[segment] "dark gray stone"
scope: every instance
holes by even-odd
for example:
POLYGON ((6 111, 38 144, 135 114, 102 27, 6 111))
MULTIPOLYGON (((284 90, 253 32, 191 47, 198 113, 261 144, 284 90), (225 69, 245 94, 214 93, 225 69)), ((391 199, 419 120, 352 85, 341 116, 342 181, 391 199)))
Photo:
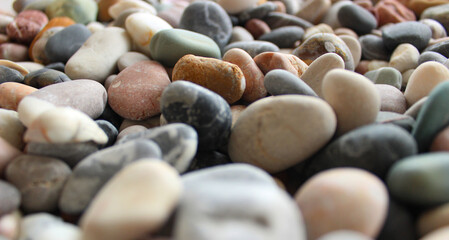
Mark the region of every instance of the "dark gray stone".
POLYGON ((449 4, 441 4, 431 7, 427 8, 421 13, 420 18, 421 19, 432 19, 437 21, 443 25, 447 33, 449 33, 449 4))
POLYGON ((24 76, 18 71, 14 69, 4 66, 0 66, 0 84, 6 82, 16 82, 20 83, 23 82, 24 78, 24 76))
POLYGON ((386 48, 392 51, 399 45, 403 43, 409 43, 416 47, 420 51, 427 47, 428 43, 432 36, 432 32, 429 26, 425 24, 418 22, 411 21, 405 22, 397 23, 393 25, 389 26, 383 28, 382 33, 382 37, 384 44, 386 48))
POLYGON ((358 39, 361 45, 362 53, 363 58, 367 60, 380 60, 389 61, 392 51, 388 50, 385 46, 381 37, 372 34, 369 34, 362 36, 358 39))
POLYGON ((444 63, 447 59, 447 57, 446 57, 441 54, 437 52, 431 51, 424 51, 422 54, 421 52, 418 62, 419 65, 425 62, 431 61, 435 61, 444 64, 444 63))
POLYGON ((318 97, 316 93, 302 80, 298 77, 292 73, 285 70, 280 69, 276 69, 267 73, 264 78, 264 85, 267 90, 270 94, 275 96, 279 95, 292 94, 306 95, 318 97))
POLYGON ((187 170, 196 152, 198 143, 198 136, 195 130, 191 126, 180 123, 175 123, 148 129, 147 130, 127 135, 122 138, 118 141, 118 144, 122 144, 137 139, 147 139, 155 142, 161 150, 162 154, 162 159, 173 166, 178 172, 182 173, 187 170))
POLYGON ((118 134, 118 130, 113 124, 108 121, 104 120, 96 120, 97 125, 105 132, 108 138, 108 142, 101 147, 105 148, 103 147, 108 147, 114 144, 117 138, 118 134))
POLYGON ((447 40, 445 41, 431 45, 425 49, 424 48, 424 52, 431 51, 436 52, 442 55, 447 58, 449 58, 449 40, 447 40))
POLYGON ((197 152, 197 153, 192 161, 188 170, 188 172, 197 170, 210 167, 232 163, 232 162, 228 156, 222 153, 215 151, 211 151, 209 152, 197 152))
POLYGON ((301 18, 289 14, 277 12, 271 12, 263 19, 269 26, 271 29, 275 29, 280 27, 289 26, 298 26, 304 28, 302 29, 306 29, 313 26, 313 24, 301 18))
POLYGON ((258 19, 262 19, 266 17, 269 13, 274 12, 277 10, 277 6, 275 3, 271 2, 266 2, 256 7, 248 9, 244 11, 238 15, 239 20, 242 25, 247 21, 254 18, 258 19))
POLYGON ((167 86, 163 92, 161 98, 161 111, 168 123, 173 123, 178 122, 187 124, 193 127, 198 132, 198 148, 203 151, 214 150, 227 144, 229 137, 231 128, 232 118, 230 107, 228 103, 219 95, 199 85, 186 81, 176 81, 167 86))
POLYGON ((58 32, 49 38, 45 46, 45 53, 48 58, 50 62, 61 62, 66 63, 69 59, 82 45, 91 35, 91 33, 85 25, 81 24, 74 24, 69 26, 58 32))
POLYGON ((1 217, 6 214, 10 213, 16 210, 20 206, 21 198, 20 193, 17 188, 9 183, 2 180, 0 180, 0 217, 1 217))
POLYGON ((56 63, 51 63, 47 65, 45 65, 45 68, 56 70, 62 72, 66 71, 65 70, 65 64, 61 62, 54 62, 56 63))
POLYGON ((202 2, 196 2, 192 3, 184 10, 180 20, 179 27, 180 28, 192 31, 203 34, 213 39, 217 44, 222 49, 229 41, 231 37, 233 25, 227 13, 221 6, 214 2, 208 1, 202 2))
POLYGON ((267 41, 272 43, 276 45, 280 48, 293 48, 295 47, 295 43, 301 40, 304 34, 304 29, 300 27, 296 26, 288 26, 284 27, 281 27, 273 30, 273 31, 266 33, 261 36, 260 36, 258 40, 267 41))
POLYGON ((135 140, 127 143, 107 148, 90 155, 77 164, 65 185, 59 200, 59 207, 62 212, 75 215, 80 214, 84 211, 95 196, 108 180, 124 167, 133 162, 138 160, 161 159, 161 151, 155 143, 149 140, 135 140))
POLYGON ((338 20, 342 26, 349 28, 355 31, 358 35, 362 35, 367 34, 377 27, 377 21, 373 14, 364 8, 355 4, 349 4, 340 8, 338 12, 338 20))
POLYGON ((257 41, 245 41, 235 42, 228 45, 224 48, 223 52, 227 52, 229 50, 233 48, 239 48, 247 52, 253 58, 259 54, 265 52, 278 52, 280 51, 279 47, 272 43, 271 42, 263 41, 255 40, 257 41))
POLYGON ((71 79, 64 73, 56 70, 45 68, 44 68, 31 72, 25 76, 24 81, 24 83, 28 85, 39 89, 50 85, 65 82, 71 81, 71 79))
POLYGON ((379 234, 377 239, 388 240, 395 240, 399 239, 404 240, 413 240, 417 239, 415 225, 415 220, 413 216, 406 207, 403 206, 390 198, 388 210, 388 214, 382 229, 379 234))

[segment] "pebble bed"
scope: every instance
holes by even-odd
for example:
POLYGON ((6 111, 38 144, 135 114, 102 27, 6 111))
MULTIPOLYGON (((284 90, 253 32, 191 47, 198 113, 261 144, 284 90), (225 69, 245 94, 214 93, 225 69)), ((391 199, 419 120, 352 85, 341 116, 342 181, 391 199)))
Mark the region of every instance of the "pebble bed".
POLYGON ((449 240, 449 0, 443 0, 190 0, 0 0, 0 240, 399 240, 449 240))

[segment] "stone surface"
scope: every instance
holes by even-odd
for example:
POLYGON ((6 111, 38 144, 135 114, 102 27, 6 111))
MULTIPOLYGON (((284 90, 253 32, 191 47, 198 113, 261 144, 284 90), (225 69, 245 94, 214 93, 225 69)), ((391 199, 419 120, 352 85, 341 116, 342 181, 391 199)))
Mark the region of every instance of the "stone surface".
POLYGON ((447 151, 449 151, 448 147, 449 136, 449 132, 447 127, 445 127, 439 131, 433 139, 429 149, 430 152, 447 151))
POLYGON ((304 29, 300 27, 296 26, 287 26, 285 27, 281 27, 273 30, 268 33, 266 33, 259 37, 258 40, 266 41, 271 42, 278 46, 280 48, 291 48, 295 47, 295 43, 301 40, 304 34, 304 29))
POLYGON ((63 162, 58 159, 31 155, 21 155, 14 159, 8 166, 5 172, 6 179, 20 190, 22 200, 21 207, 27 212, 37 212, 46 211, 50 212, 57 209, 57 203, 61 193, 64 184, 71 172, 69 167, 63 162))
MULTIPOLYGON (((120 57, 117 62, 117 66, 120 72, 124 70, 126 68, 136 63, 142 61, 146 61, 151 59, 144 54, 139 52, 136 52, 132 51, 126 53, 121 56, 120 57)), ((106 87, 104 88, 108 89, 108 87, 106 87)), ((106 82, 105 81, 105 86, 106 86, 106 82)))
POLYGON ((168 123, 173 123, 178 122, 185 123, 193 127, 198 132, 198 143, 199 150, 213 150, 228 143, 232 119, 230 108, 227 102, 219 95, 205 88, 190 82, 179 80, 169 85, 164 91, 161 98, 161 111, 168 123))
POLYGON ((45 53, 50 63, 51 62, 61 62, 66 63, 70 58, 83 44, 91 35, 91 33, 85 25, 81 24, 75 24, 70 26, 69 26, 58 32, 48 39, 47 43, 45 45, 45 53))
POLYGON ((254 57, 254 61, 263 73, 266 74, 270 71, 276 69, 282 69, 286 70, 299 77, 301 77, 303 73, 307 70, 308 66, 306 63, 296 56, 291 54, 286 53, 268 52, 264 52, 266 53, 261 53, 254 57))
POLYGON ((241 41, 253 41, 254 39, 253 35, 246 29, 244 27, 238 26, 234 26, 232 30, 231 39, 229 40, 229 44, 230 43, 241 41))
POLYGON ((358 35, 362 35, 367 34, 377 27, 377 20, 372 13, 362 7, 355 4, 348 4, 341 7, 338 12, 337 15, 339 23, 344 27, 350 28, 355 31, 358 35))
POLYGON ((42 69, 35 71, 33 71, 26 75, 23 83, 30 86, 38 89, 41 88, 45 87, 49 85, 54 84, 71 81, 71 80, 67 75, 62 72, 55 70, 46 68, 42 68, 42 69))
POLYGON ((211 58, 199 57, 192 55, 184 55, 176 64, 173 69, 172 77, 172 81, 183 80, 192 82, 208 89, 218 94, 226 100, 230 104, 231 104, 239 100, 243 95, 246 85, 245 77, 243 73, 237 65, 221 60, 211 58))
POLYGON ((244 23, 251 19, 262 19, 270 13, 275 12, 278 8, 279 7, 275 4, 277 3, 270 2, 266 2, 257 6, 248 8, 238 14, 239 22, 244 23))
POLYGON ((394 112, 386 111, 380 111, 377 116, 376 119, 375 123, 386 124, 392 124, 400 127, 404 129, 408 132, 410 133, 415 123, 415 121, 413 117, 407 115, 394 112))
POLYGON ((415 21, 416 17, 413 11, 405 6, 402 1, 392 0, 383 0, 385 1, 380 1, 375 4, 373 11, 376 18, 380 27, 389 23, 396 23, 410 21, 415 21))
POLYGON ((66 16, 72 19, 77 23, 86 24, 90 22, 95 21, 97 16, 98 11, 98 7, 97 3, 93 0, 57 0, 47 6, 45 12, 50 18, 66 16))
POLYGON ((391 53, 391 50, 387 49, 385 46, 381 37, 372 34, 369 34, 359 37, 359 41, 361 45, 363 58, 370 60, 380 60, 389 61, 391 53))
POLYGON ((21 240, 30 239, 34 240, 34 236, 35 237, 45 228, 50 228, 54 226, 55 225, 59 225, 63 223, 61 219, 55 216, 48 213, 37 213, 33 214, 30 214, 20 220, 20 233, 18 237, 21 240))
POLYGON ((374 122, 381 105, 380 95, 372 82, 364 76, 347 70, 339 69, 335 69, 328 72, 324 77, 322 84, 322 93, 325 100, 331 105, 337 116, 337 134, 340 135, 350 131, 358 127, 369 124, 374 122))
POLYGON ((431 29, 426 25, 422 23, 410 21, 411 22, 407 22, 397 23, 393 25, 382 28, 382 38, 385 45, 387 49, 392 50, 396 49, 397 46, 403 43, 409 43, 414 46, 420 51, 424 49, 427 45, 432 35, 431 29))
POLYGON ((121 0, 109 7, 108 12, 110 16, 114 19, 118 19, 121 14, 131 9, 137 9, 140 11, 144 11, 156 15, 157 12, 153 5, 152 6, 149 2, 136 0, 121 0))
POLYGON ((125 144, 119 145, 101 150, 90 155, 85 158, 75 166, 62 191, 59 201, 59 207, 62 212, 69 214, 80 214, 86 209, 96 195, 109 179, 110 179, 118 172, 127 165, 133 162, 143 159, 160 159, 161 155, 161 151, 158 146, 154 142, 147 140, 136 140, 125 144))
POLYGON ((335 115, 329 105, 320 99, 308 96, 301 96, 285 95, 265 98, 252 104, 242 112, 234 126, 231 135, 228 148, 228 152, 232 161, 249 163, 255 165, 272 173, 281 171, 298 163, 315 153, 327 143, 334 134, 336 123, 335 115), (282 114, 289 111, 288 115, 282 114))
POLYGON ((317 97, 317 94, 302 80, 295 75, 285 70, 280 69, 276 69, 271 71, 265 75, 264 81, 264 85, 268 92, 269 93, 274 96, 280 95, 291 94, 308 95, 317 97))
POLYGON ((303 214, 305 222, 307 233, 309 239, 315 239, 325 234, 333 231, 346 229, 356 231, 373 238, 376 237, 384 223, 388 209, 388 194, 386 186, 377 177, 366 171, 353 168, 335 168, 335 169, 324 171, 316 175, 304 184, 295 195, 295 199, 303 214))
POLYGON ((3 216, 12 212, 18 209, 20 205, 21 202, 21 198, 20 193, 14 185, 12 185, 6 181, 0 180, 0 216, 3 216))
POLYGON ((69 223, 63 222, 58 223, 60 224, 55 224, 47 226, 44 227, 38 234, 34 236, 33 240, 56 240, 61 238, 62 236, 66 240, 77 240, 81 238, 81 229, 77 226, 69 223))
POLYGON ((9 214, 1 216, 0 219, 0 233, 2 237, 6 240, 11 239, 17 239, 20 231, 21 231, 21 227, 20 225, 22 217, 22 216, 19 210, 18 210, 9 214))
POLYGON ((270 42, 264 41, 257 40, 253 41, 247 41, 235 42, 228 45, 222 51, 226 52, 233 48, 238 48, 243 50, 247 52, 253 58, 258 55, 265 52, 279 52, 279 47, 274 44, 270 42))
POLYGON ((390 198, 389 204, 388 215, 382 230, 378 236, 379 239, 392 240, 400 238, 400 239, 409 240, 417 239, 416 232, 415 222, 415 218, 409 210, 405 206, 390 198))
POLYGON ((162 226, 169 217, 179 201, 182 189, 182 183, 179 174, 169 164, 159 161, 139 161, 130 164, 117 173, 101 190, 93 200, 86 212, 83 216, 80 224, 83 231, 82 239, 109 239, 113 240, 130 239, 135 239, 149 232, 153 232, 162 226))
POLYGON ((406 100, 402 92, 398 89, 390 85, 384 84, 376 84, 375 86, 377 89, 379 93, 381 101, 381 106, 380 111, 387 111, 394 112, 402 114, 407 110, 407 105, 406 100))
POLYGON ((419 66, 418 65, 418 61, 420 56, 420 53, 417 48, 410 44, 406 43, 404 43, 396 47, 392 54, 389 62, 389 66, 394 68, 398 70, 400 72, 405 72, 405 71, 410 69, 414 69, 419 66))
POLYGON ((117 77, 112 82, 108 90, 108 103, 115 112, 124 118, 132 120, 143 120, 159 114, 160 112, 160 104, 159 100, 163 91, 170 83, 169 77, 166 71, 162 65, 155 61, 144 61, 136 63, 119 73, 117 77))
POLYGON ((389 67, 381 67, 381 68, 374 70, 366 72, 364 75, 366 77, 376 84, 385 84, 390 85, 400 90, 402 86, 402 77, 401 72, 396 69, 397 68, 389 67))
POLYGON ((423 23, 430 27, 432 31, 432 38, 435 39, 447 37, 447 35, 446 31, 444 27, 441 23, 436 20, 427 18, 419 20, 419 22, 423 23))

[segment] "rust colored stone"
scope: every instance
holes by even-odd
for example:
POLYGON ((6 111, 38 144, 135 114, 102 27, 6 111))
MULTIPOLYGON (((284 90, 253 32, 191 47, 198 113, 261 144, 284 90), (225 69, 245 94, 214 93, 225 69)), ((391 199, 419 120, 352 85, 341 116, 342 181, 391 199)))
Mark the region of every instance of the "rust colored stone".
POLYGON ((432 7, 449 3, 449 1, 447 0, 411 0, 405 5, 419 16, 424 10, 430 7, 432 7))
POLYGON ((245 24, 245 28, 253 35, 254 39, 257 39, 264 34, 270 32, 271 30, 267 23, 259 19, 249 19, 245 24))
POLYGON ((437 134, 432 143, 430 149, 431 152, 441 151, 445 151, 445 152, 449 151, 449 127, 446 127, 437 134))
POLYGON ((37 91, 37 89, 33 87, 24 84, 13 82, 6 82, 1 84, 0 85, 0 107, 3 108, 16 111, 19 104, 22 99, 33 92, 37 91))
POLYGON ((296 56, 291 54, 280 53, 272 52, 266 52, 258 55, 253 59, 257 65, 262 71, 265 74, 272 70, 277 69, 283 69, 292 73, 299 77, 305 72, 308 67, 306 63, 296 56))
POLYGON ((378 26, 382 26, 389 23, 397 23, 407 21, 415 21, 416 19, 414 12, 409 9, 404 5, 400 2, 396 0, 383 0, 378 2, 373 9, 374 14, 378 21, 378 26))
POLYGON ((120 1, 121 0, 99 0, 98 3, 98 17, 99 21, 104 22, 108 22, 112 20, 112 18, 109 13, 108 10, 111 6, 120 1))

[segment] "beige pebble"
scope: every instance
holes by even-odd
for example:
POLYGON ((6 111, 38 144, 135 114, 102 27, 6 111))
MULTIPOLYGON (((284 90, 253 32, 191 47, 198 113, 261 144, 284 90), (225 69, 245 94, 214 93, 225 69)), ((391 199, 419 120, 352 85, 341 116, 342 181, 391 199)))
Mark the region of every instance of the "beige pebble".
POLYGON ((380 96, 374 84, 367 78, 360 74, 347 70, 339 69, 335 69, 328 72, 324 77, 322 85, 322 91, 324 99, 332 106, 337 116, 337 134, 341 135, 354 129, 361 126, 373 123, 376 118, 381 106, 381 101, 380 96))
POLYGON ((303 0, 305 1, 301 1, 300 8, 298 12, 297 11, 295 15, 312 23, 317 24, 318 24, 330 8, 332 4, 331 0, 303 0))
POLYGON ((367 71, 371 71, 379 69, 383 67, 387 67, 389 66, 389 62, 380 60, 373 60, 369 61, 367 68, 368 68, 367 71))
POLYGON ((323 79, 327 72, 333 69, 344 69, 344 63, 341 57, 334 53, 328 53, 324 54, 312 62, 308 68, 300 78, 307 84, 312 88, 319 97, 323 97, 322 90, 322 83, 323 79))
POLYGON ((375 86, 379 93, 381 101, 381 106, 380 111, 385 111, 394 112, 402 114, 407 110, 407 106, 405 98, 402 92, 395 87, 385 84, 375 84, 375 86))
POLYGON ((232 107, 231 105, 232 122, 232 128, 234 127, 235 123, 240 116, 240 114, 248 107, 244 105, 233 105, 232 107))
POLYGON ((12 61, 8 60, 0 59, 0 66, 3 66, 11 68, 18 71, 24 76, 26 76, 30 71, 25 68, 22 66, 12 61))
POLYGON ((348 35, 341 35, 343 36, 339 36, 346 44, 351 52, 354 62, 354 66, 357 66, 359 63, 361 59, 362 55, 362 51, 360 43, 358 40, 359 39, 348 35))
POLYGON ((117 64, 119 71, 121 71, 130 66, 138 62, 143 61, 150 60, 147 56, 141 53, 132 51, 124 54, 118 59, 117 64))
POLYGON ((241 41, 253 41, 254 39, 250 32, 243 27, 239 26, 235 26, 234 28, 233 26, 231 38, 229 42, 230 43, 241 41))
POLYGON ((445 240, 449 239, 449 226, 445 226, 445 227, 440 228, 426 235, 419 240, 445 240))
POLYGON ((428 18, 423 19, 419 20, 419 22, 423 23, 430 27, 430 28, 432 31, 432 37, 433 39, 437 39, 447 37, 447 35, 446 31, 444 27, 441 23, 436 20, 428 18))
POLYGON ((334 32, 336 35, 340 37, 344 35, 348 35, 353 37, 357 39, 358 39, 358 35, 353 30, 348 28, 341 27, 336 29, 335 28, 334 32))
POLYGON ((412 105, 416 102, 423 97, 427 96, 435 86, 444 81, 449 80, 449 69, 442 64, 434 61, 431 61, 420 64, 411 75, 407 84, 404 94, 407 101, 408 106, 412 105))
POLYGON ((303 214, 308 235, 308 239, 315 239, 327 233, 338 230, 352 230, 363 234, 369 237, 375 238, 381 230, 387 215, 388 207, 388 194, 387 189, 383 182, 374 175, 365 170, 353 168, 333 168, 335 169, 323 171, 314 176, 301 186, 295 195, 295 198, 303 214))
POLYGON ((407 111, 403 114, 405 115, 413 117, 415 119, 416 119, 419 112, 421 108, 424 104, 426 101, 428 97, 426 97, 428 96, 424 97, 419 100, 407 109, 407 111))
POLYGON ((23 137, 25 130, 25 126, 20 122, 19 117, 17 112, 12 110, 0 109, 0 137, 2 138, 10 144, 17 149, 22 150, 24 146, 23 137))
POLYGON ((304 34, 303 36, 303 40, 305 40, 309 38, 311 36, 317 33, 334 33, 333 28, 328 25, 324 23, 321 23, 319 24, 306 29, 304 34))
POLYGON ((279 172, 300 162, 309 157, 323 147, 330 139, 334 133, 336 125, 336 121, 335 114, 327 103, 320 99, 315 97, 299 95, 282 95, 262 99, 255 102, 248 106, 240 115, 235 124, 230 136, 228 151, 231 160, 235 162, 242 162, 252 164, 262 168, 271 173, 279 172))
POLYGON ((132 8, 144 10, 145 11, 155 15, 157 12, 155 8, 150 4, 144 1, 136 0, 121 0, 109 7, 108 12, 110 16, 114 19, 118 19, 116 18, 124 11, 132 8))
POLYGON ((0 236, 4 237, 7 239, 18 239, 19 234, 21 229, 21 224, 22 216, 21 211, 17 210, 13 212, 2 216, 0 216, 0 236))
POLYGON ((134 125, 127 127, 121 131, 119 133, 116 141, 118 141, 127 135, 132 134, 139 132, 141 132, 146 130, 148 129, 144 126, 140 125, 134 125))
POLYGON ((283 69, 292 73, 299 77, 307 70, 308 66, 306 63, 296 56, 292 54, 281 53, 275 52, 265 52, 261 53, 254 57, 254 60, 261 71, 265 74, 272 70, 277 69, 283 69))
POLYGON ((230 14, 236 14, 241 12, 246 9, 256 6, 256 5, 259 0, 247 0, 243 1, 239 0, 218 0, 217 3, 222 6, 225 11, 230 14))
POLYGON ((405 89, 411 76, 415 69, 409 69, 402 73, 402 87, 400 88, 405 89))
POLYGON ((420 236, 423 236, 438 229, 447 225, 449 225, 449 204, 444 204, 440 206, 424 212, 424 213, 419 216, 417 223, 418 231, 420 236))
POLYGON ((55 105, 46 101, 33 97, 29 96, 24 98, 23 99, 19 104, 17 110, 20 121, 27 127, 29 127, 32 122, 42 113, 45 111, 55 107, 55 105))
POLYGON ((407 70, 416 68, 418 66, 418 62, 420 54, 419 50, 414 46, 408 43, 403 43, 398 46, 393 52, 390 58, 389 65, 389 66, 394 68, 401 72, 401 73, 407 71, 407 70))
POLYGON ((104 87, 106 90, 107 91, 114 80, 117 76, 117 74, 113 74, 109 76, 108 76, 105 81, 104 83, 104 87))
POLYGON ((163 225, 176 206, 181 196, 182 186, 181 178, 175 169, 165 162, 156 160, 152 161, 138 161, 130 164, 117 173, 100 191, 93 200, 81 220, 81 227, 83 231, 83 240, 97 240, 101 239, 116 240, 135 239, 150 232, 153 232, 163 225))

